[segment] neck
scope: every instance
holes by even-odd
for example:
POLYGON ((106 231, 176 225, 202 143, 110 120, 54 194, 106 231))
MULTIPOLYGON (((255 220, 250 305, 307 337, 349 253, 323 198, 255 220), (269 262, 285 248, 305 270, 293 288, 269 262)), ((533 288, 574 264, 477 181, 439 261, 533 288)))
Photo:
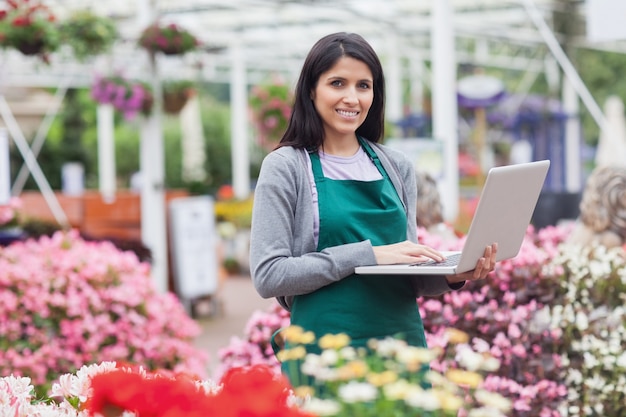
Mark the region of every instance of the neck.
POLYGON ((346 137, 340 140, 324 140, 321 148, 324 153, 337 156, 343 156, 347 157, 352 156, 359 150, 360 144, 355 135, 351 137, 346 137))

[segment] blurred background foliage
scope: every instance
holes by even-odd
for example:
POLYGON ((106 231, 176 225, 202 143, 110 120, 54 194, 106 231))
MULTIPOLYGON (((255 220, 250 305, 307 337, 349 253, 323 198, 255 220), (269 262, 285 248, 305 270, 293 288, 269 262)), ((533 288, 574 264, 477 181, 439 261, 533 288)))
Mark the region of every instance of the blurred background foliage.
MULTIPOLYGON (((203 83, 197 83, 200 102, 206 158, 204 168, 208 178, 201 183, 186 183, 182 177, 181 131, 178 116, 164 114, 163 123, 166 187, 172 189, 186 189, 192 194, 206 194, 215 195, 220 186, 232 183, 231 160, 229 86, 225 84, 203 83)), ((92 190, 98 187, 96 104, 90 97, 89 89, 70 89, 64 100, 62 109, 52 124, 46 140, 37 159, 52 188, 61 190, 61 168, 64 163, 76 161, 83 163, 85 170, 85 187, 92 190)), ((571 61, 577 66, 580 76, 601 108, 609 96, 616 95, 626 102, 626 79, 618 76, 626 66, 626 55, 589 49, 568 48, 571 61)), ((120 188, 129 188, 131 175, 139 170, 139 119, 127 121, 116 113, 115 127, 116 163, 120 188)), ((595 147, 599 136, 599 128, 582 103, 580 112, 584 142, 595 147)), ((267 151, 259 147, 253 139, 254 131, 251 126, 250 136, 251 176, 253 185, 261 163, 267 151)), ((518 72, 487 69, 491 75, 499 77, 512 92, 523 75, 518 72)), ((530 92, 550 96, 559 99, 558 92, 552 92, 545 77, 541 74, 532 85, 530 92)), ((21 155, 14 148, 11 155, 12 173, 16 174, 23 163, 21 155)), ((37 186, 31 176, 24 189, 38 190, 37 186)), ((389 125, 385 133, 392 134, 394 129, 389 125)), ((465 69, 460 65, 458 73, 460 77, 465 69)))
MULTIPOLYGON (((165 166, 165 184, 168 189, 186 189, 193 194, 215 194, 221 185, 232 183, 231 162, 229 89, 227 84, 198 84, 206 159, 204 167, 208 179, 201 183, 193 183, 185 182, 182 177, 181 124, 177 115, 163 115, 163 127, 165 166)), ((98 188, 98 172, 96 110, 97 104, 90 98, 89 89, 69 89, 61 110, 52 124, 43 147, 37 159, 52 188, 61 189, 61 166, 67 162, 81 162, 85 168, 85 188, 92 189, 98 188)), ((119 188, 129 188, 131 175, 139 170, 140 160, 140 119, 126 121, 116 111, 115 118, 115 142, 116 164, 119 188)), ((14 149, 11 155, 12 173, 16 173, 23 162, 21 155, 14 149)), ((251 175, 257 175, 262 156, 253 150, 252 155, 257 155, 251 168, 251 175)), ((39 190, 35 182, 31 176, 24 189, 39 190)))

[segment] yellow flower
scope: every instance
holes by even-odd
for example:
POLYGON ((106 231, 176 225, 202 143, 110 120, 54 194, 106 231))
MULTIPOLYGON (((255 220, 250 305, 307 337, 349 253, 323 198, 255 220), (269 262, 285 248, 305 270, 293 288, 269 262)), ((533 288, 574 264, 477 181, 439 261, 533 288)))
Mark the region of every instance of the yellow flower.
POLYGON ((330 334, 325 335, 320 338, 319 343, 320 348, 325 349, 340 349, 348 345, 351 341, 349 336, 342 333, 334 335, 330 334))
POLYGON ((306 353, 306 349, 302 346, 297 346, 291 349, 286 349, 279 351, 276 355, 277 359, 282 362, 293 360, 301 359, 305 357, 306 353))
POLYGON ((349 362, 340 368, 338 369, 338 373, 339 379, 344 380, 352 379, 361 378, 365 376, 369 370, 368 365, 364 361, 360 360, 355 360, 349 362))
POLYGON ((366 376, 366 380, 371 384, 378 387, 384 386, 396 381, 398 379, 398 375, 396 373, 389 370, 387 370, 380 373, 371 373, 366 376))
POLYGON ((445 332, 445 333, 448 338, 449 343, 454 344, 463 344, 468 343, 469 339, 469 334, 463 331, 457 329, 451 328, 447 328, 445 332))
POLYGON ((439 401, 441 409, 445 411, 452 411, 457 412, 463 405, 463 400, 454 394, 444 390, 434 389, 433 392, 435 394, 439 401))
POLYGON ((282 330, 281 333, 282 336, 285 341, 296 344, 310 344, 315 340, 315 336, 313 332, 307 331, 305 332, 303 328, 299 326, 292 325, 282 330))
POLYGON ((303 385, 294 388, 294 393, 297 397, 302 398, 308 398, 313 397, 315 392, 313 388, 310 386, 303 385))
POLYGON ((459 385, 466 386, 472 388, 477 388, 483 380, 482 376, 476 372, 472 372, 459 369, 449 369, 446 373, 446 378, 455 383, 459 385))
POLYGON ((385 397, 391 400, 404 400, 408 397, 412 395, 420 396, 423 392, 423 389, 415 385, 411 384, 407 381, 403 379, 401 379, 394 382, 392 382, 382 387, 385 397))

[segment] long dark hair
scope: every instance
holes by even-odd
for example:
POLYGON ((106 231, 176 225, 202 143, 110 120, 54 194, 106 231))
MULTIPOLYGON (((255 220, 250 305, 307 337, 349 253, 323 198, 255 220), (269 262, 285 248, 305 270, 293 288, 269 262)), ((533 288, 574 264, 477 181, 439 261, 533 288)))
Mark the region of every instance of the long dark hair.
POLYGON ((278 146, 291 146, 315 151, 321 146, 324 136, 323 122, 316 110, 310 94, 316 88, 320 75, 332 68, 341 57, 348 57, 356 59, 366 64, 369 68, 373 77, 373 89, 374 95, 371 107, 365 120, 356 130, 356 134, 373 142, 378 142, 384 135, 384 119, 385 85, 382 66, 376 53, 366 40, 358 34, 341 32, 328 35, 316 42, 305 59, 295 91, 295 99, 291 116, 286 130, 278 146))

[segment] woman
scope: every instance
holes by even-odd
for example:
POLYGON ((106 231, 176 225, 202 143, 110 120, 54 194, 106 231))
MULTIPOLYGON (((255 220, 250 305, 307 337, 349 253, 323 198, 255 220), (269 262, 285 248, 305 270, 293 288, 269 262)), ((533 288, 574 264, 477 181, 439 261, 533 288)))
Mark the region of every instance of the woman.
POLYGON ((412 345, 426 347, 424 331, 416 300, 419 295, 436 295, 463 286, 465 281, 485 278, 495 267, 496 245, 489 246, 473 271, 453 276, 412 277, 359 276, 354 274, 355 267, 363 265, 405 263, 444 259, 441 253, 416 242, 416 180, 413 164, 400 153, 377 143, 383 138, 384 114, 384 77, 379 59, 369 44, 358 34, 336 33, 322 38, 313 47, 305 60, 295 93, 295 101, 289 125, 277 148, 264 159, 256 186, 252 222, 250 255, 252 280, 263 298, 276 297, 282 306, 291 312, 291 323, 311 331, 318 337, 328 334, 346 333, 350 337, 354 346, 364 346, 369 339, 400 335, 412 345))

